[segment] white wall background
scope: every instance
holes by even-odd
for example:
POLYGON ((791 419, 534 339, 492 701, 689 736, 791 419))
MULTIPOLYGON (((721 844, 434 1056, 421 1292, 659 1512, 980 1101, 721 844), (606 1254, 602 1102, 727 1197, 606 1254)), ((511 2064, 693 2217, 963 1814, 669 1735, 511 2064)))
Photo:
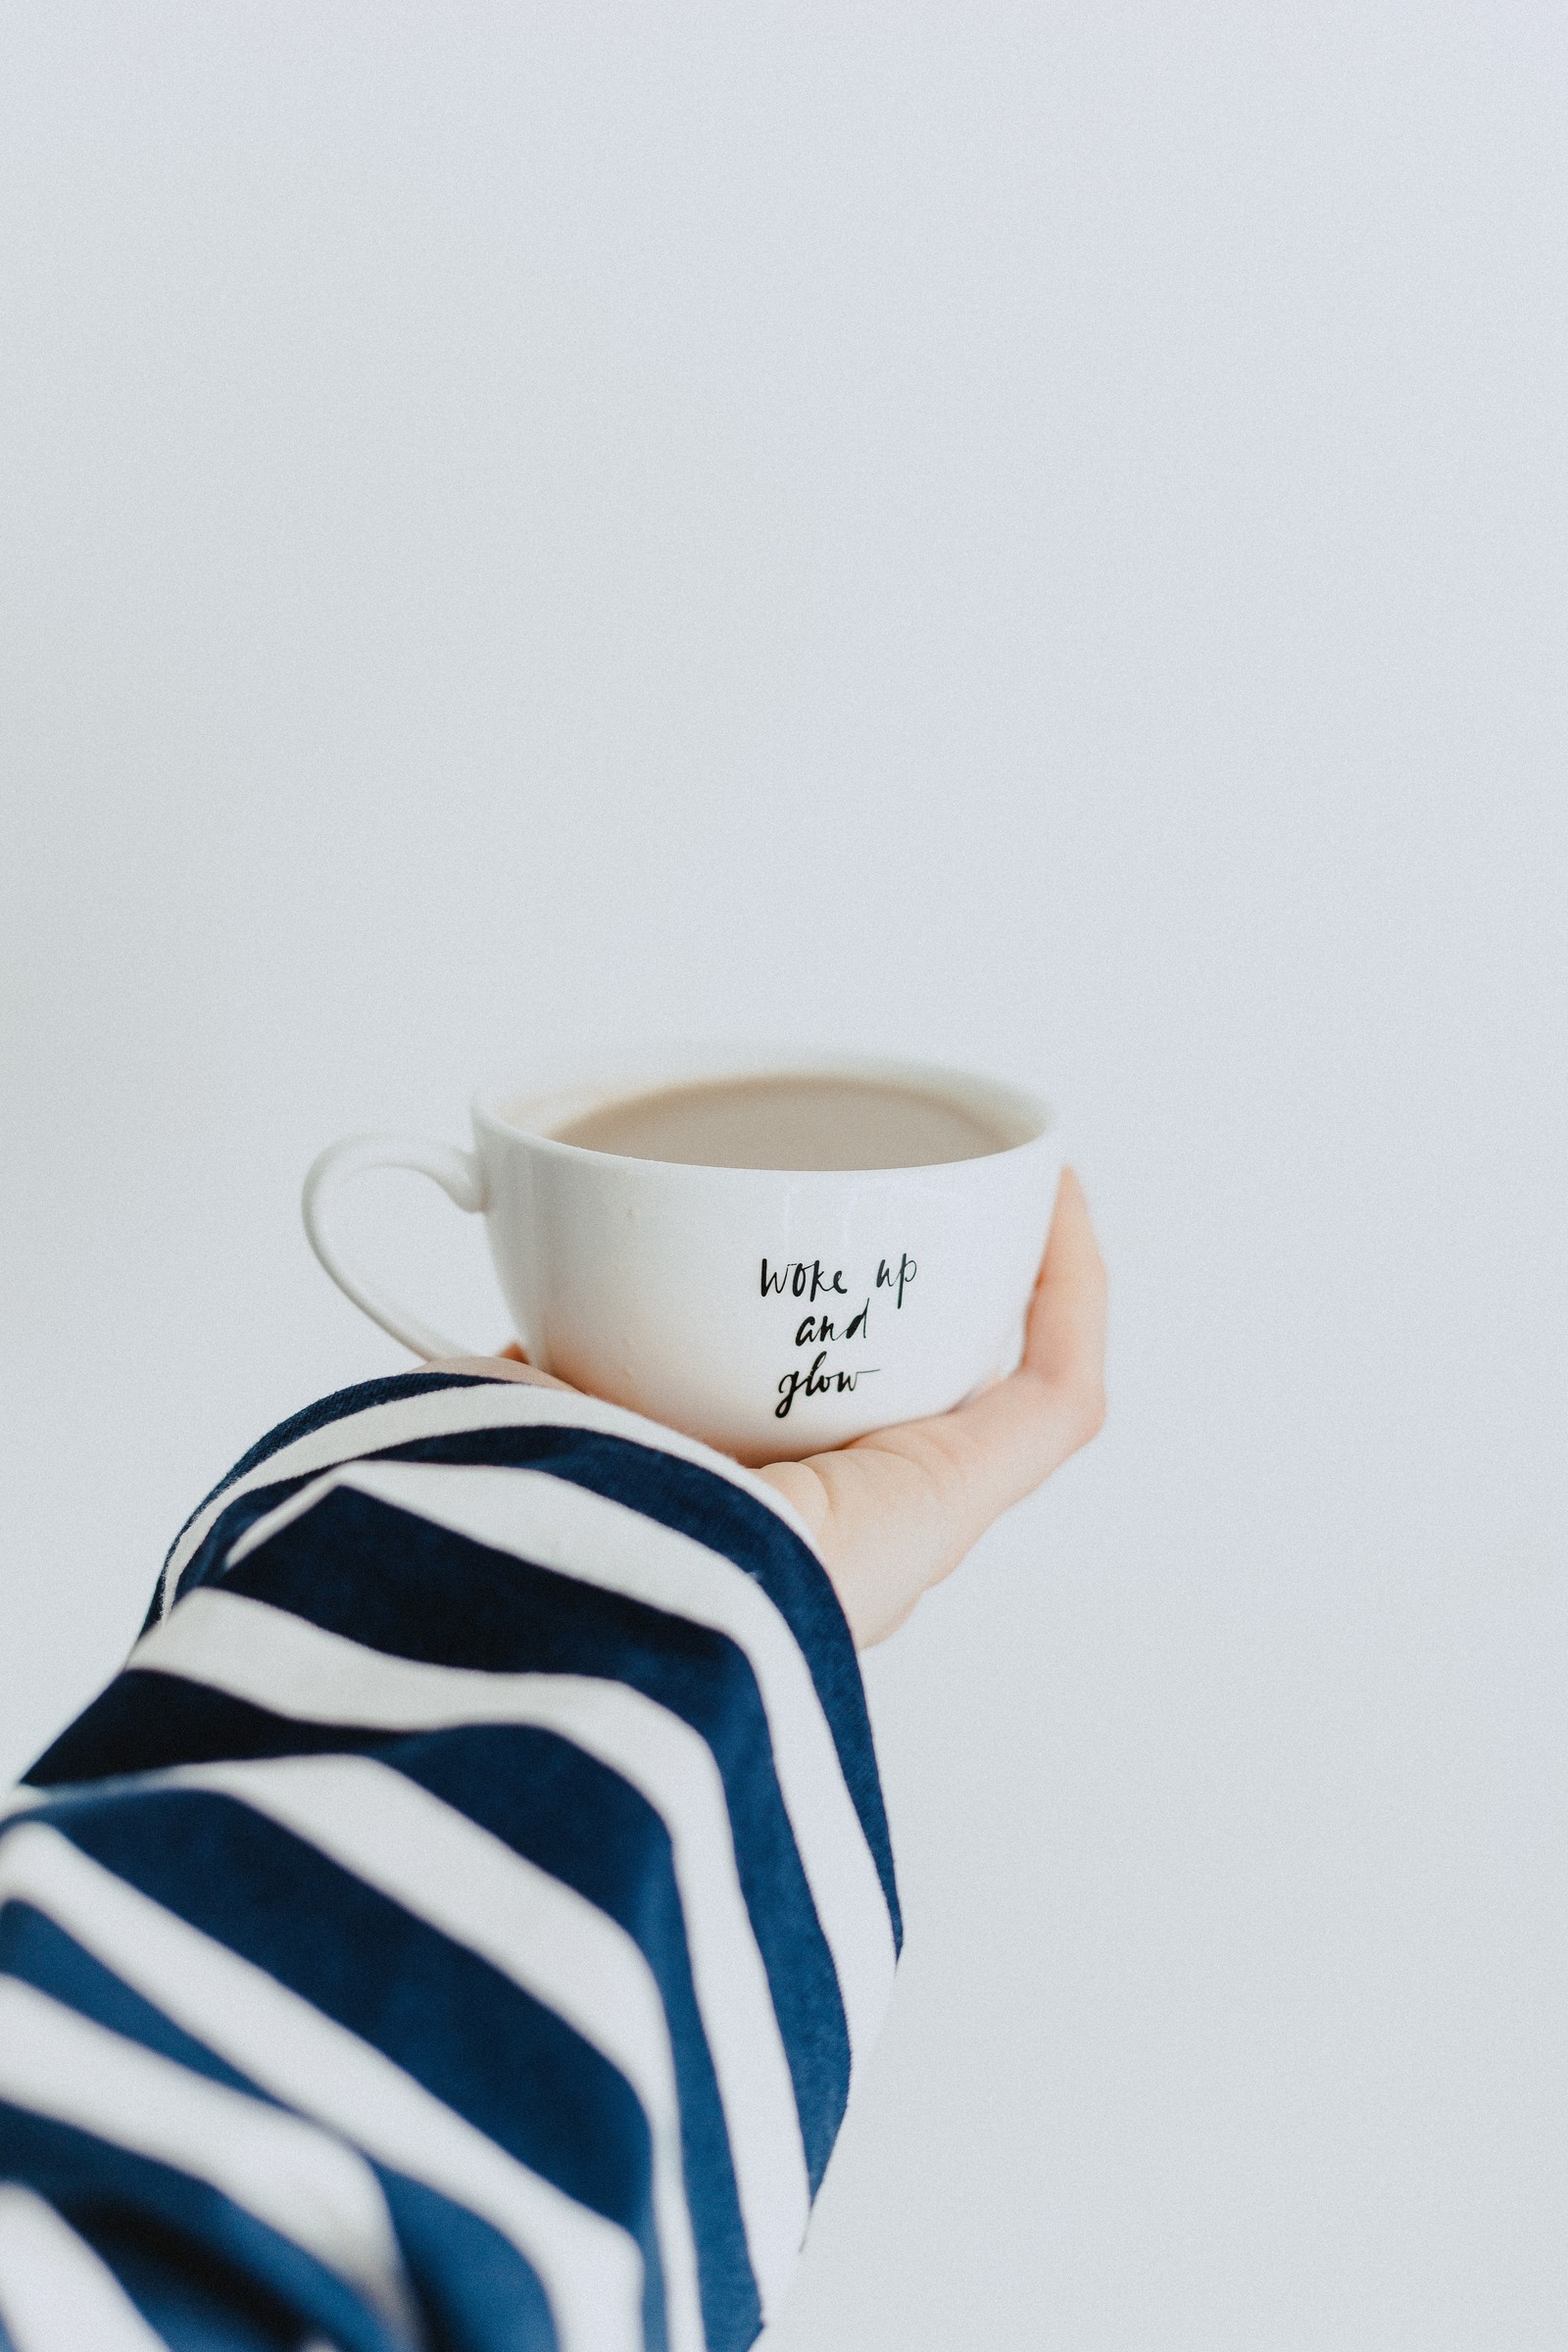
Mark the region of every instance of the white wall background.
MULTIPOLYGON (((779 2352, 1533 2351, 1568 2342, 1564 1640, 1565 422, 1568 35, 1544 4, 609 7, 17 0, 0 21, 0 560, 3 564, 4 1351, 0 1763, 19 1768, 117 1664, 184 1510, 258 1431, 314 1394, 404 1360, 325 1284, 298 1232, 298 1179, 320 1142, 367 1123, 462 1134, 469 1082, 546 1046, 769 1033, 911 1050, 1044 1082, 1067 1109, 1115 1277, 1112 1426, 869 1669, 910 1928, 895 2021, 831 2177, 779 2352)), ((366 1247, 478 1342, 502 1336, 476 1235, 412 1178, 365 1200, 366 1247)))

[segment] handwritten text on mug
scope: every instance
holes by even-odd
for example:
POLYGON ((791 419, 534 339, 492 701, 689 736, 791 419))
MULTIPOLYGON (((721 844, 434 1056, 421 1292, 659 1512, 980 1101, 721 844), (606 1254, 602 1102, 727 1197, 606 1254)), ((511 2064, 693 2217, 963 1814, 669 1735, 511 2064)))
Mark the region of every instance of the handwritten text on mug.
POLYGON ((808 1368, 794 1367, 779 1379, 775 1418, 787 1418, 797 1396, 853 1393, 859 1379, 873 1376, 880 1367, 860 1365, 849 1370, 824 1370, 828 1343, 868 1338, 871 1298, 877 1290, 891 1290, 895 1309, 902 1309, 906 1289, 918 1273, 916 1261, 904 1251, 895 1266, 885 1257, 879 1259, 874 1282, 858 1308, 841 1323, 838 1314, 814 1311, 818 1298, 851 1298, 843 1267, 827 1270, 820 1259, 789 1261, 772 1269, 764 1255, 760 1265, 760 1294, 764 1299, 775 1295, 804 1301, 809 1310, 799 1321, 794 1337, 796 1348, 815 1347, 817 1351, 808 1368))

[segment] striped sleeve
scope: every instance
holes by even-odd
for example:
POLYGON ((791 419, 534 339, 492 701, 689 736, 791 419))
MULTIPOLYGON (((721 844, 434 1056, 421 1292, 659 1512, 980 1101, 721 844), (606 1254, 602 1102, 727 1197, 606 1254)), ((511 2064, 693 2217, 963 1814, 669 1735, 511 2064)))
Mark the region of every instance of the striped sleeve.
POLYGON ((901 1933, 893 1864, 858 1669, 839 1603, 798 1522, 766 1484, 695 1443, 598 1401, 524 1384, 423 1372, 344 1392, 285 1424, 247 1455, 181 1531, 127 1667, 34 1766, 0 1816, 0 2348, 210 2347, 219 2352, 740 2352, 778 2309, 852 2086, 887 2003, 901 1933))

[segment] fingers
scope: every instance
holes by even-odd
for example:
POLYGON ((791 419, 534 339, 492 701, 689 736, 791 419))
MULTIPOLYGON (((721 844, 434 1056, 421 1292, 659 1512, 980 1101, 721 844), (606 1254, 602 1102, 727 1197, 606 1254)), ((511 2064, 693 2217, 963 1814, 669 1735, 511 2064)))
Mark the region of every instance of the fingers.
POLYGON ((438 1359, 432 1362, 429 1368, 436 1371, 506 1380, 527 1385, 542 1385, 564 1389, 570 1385, 532 1367, 517 1343, 514 1341, 491 1355, 438 1359))
POLYGON ((1097 1433, 1104 1417, 1105 1274, 1081 1187, 1070 1169, 1061 1178, 1042 1268, 1028 1314, 1024 1359, 1016 1372, 951 1413, 886 1428, 807 1461, 774 1464, 760 1472, 802 1512, 841 1599, 858 1647, 866 1647, 897 1628, 924 1592, 953 1570, 987 1527, 1097 1433))
POLYGON ((1105 1411, 1106 1276, 1083 1191, 1074 1170, 1065 1169, 1061 1178, 1041 1273, 1028 1315, 1024 1360, 1014 1374, 928 1428, 942 1433, 957 1453, 979 1529, 1023 1496, 1102 1427, 1105 1411))
POLYGON ((1027 1322, 1024 1367, 1045 1381, 1062 1402, 1071 1402, 1087 1425, 1083 1442, 1098 1432, 1104 1419, 1104 1365, 1106 1339, 1107 1279, 1083 1189, 1074 1169, 1063 1169, 1045 1255, 1027 1322))

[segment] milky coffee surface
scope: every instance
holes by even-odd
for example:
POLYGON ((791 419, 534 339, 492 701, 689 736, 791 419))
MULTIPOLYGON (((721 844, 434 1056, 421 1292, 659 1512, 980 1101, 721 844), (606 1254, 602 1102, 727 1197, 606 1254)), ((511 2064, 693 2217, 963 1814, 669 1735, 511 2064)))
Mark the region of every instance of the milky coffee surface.
POLYGON ((850 1171, 939 1164, 992 1154, 1006 1148, 1010 1139, 965 1107, 936 1094, 847 1078, 778 1075, 689 1084, 615 1100, 552 1130, 559 1141, 620 1155, 680 1164, 781 1170, 850 1171))

